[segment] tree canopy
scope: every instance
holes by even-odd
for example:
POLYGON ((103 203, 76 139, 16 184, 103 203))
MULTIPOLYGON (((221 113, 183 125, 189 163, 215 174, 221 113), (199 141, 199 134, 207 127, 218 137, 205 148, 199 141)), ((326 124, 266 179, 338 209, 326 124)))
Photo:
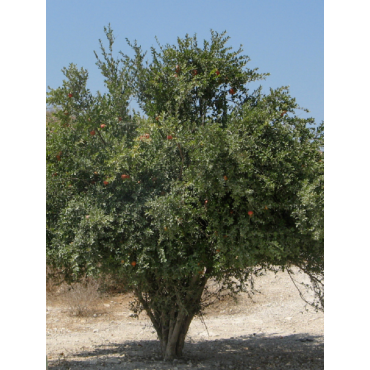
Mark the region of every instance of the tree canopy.
POLYGON ((167 360, 181 355, 186 334, 192 319, 202 308, 202 298, 207 280, 215 279, 234 292, 245 290, 248 278, 261 269, 282 269, 296 266, 309 274, 318 298, 316 305, 323 305, 323 123, 316 125, 313 118, 299 118, 295 112, 300 108, 286 87, 271 89, 268 94, 262 93, 262 87, 250 92, 248 86, 250 82, 264 79, 268 76, 247 68, 248 57, 226 46, 228 39, 224 33, 211 32, 211 39, 199 46, 196 36, 177 40, 177 45, 159 45, 159 49, 152 48, 149 59, 137 44, 128 42, 134 53, 134 58, 120 52, 118 59, 113 56, 114 35, 109 26, 105 31, 108 42, 108 52, 101 41, 101 57, 96 52, 97 64, 105 78, 107 93, 93 95, 86 85, 89 72, 72 64, 62 70, 66 78, 61 87, 49 90, 47 103, 55 107, 54 118, 47 122, 47 259, 49 263, 62 268, 67 279, 73 280, 85 274, 115 273, 123 276, 136 295, 139 308, 147 312, 162 344, 163 355, 167 360), (137 100, 144 114, 129 113, 129 101, 132 97, 137 100))

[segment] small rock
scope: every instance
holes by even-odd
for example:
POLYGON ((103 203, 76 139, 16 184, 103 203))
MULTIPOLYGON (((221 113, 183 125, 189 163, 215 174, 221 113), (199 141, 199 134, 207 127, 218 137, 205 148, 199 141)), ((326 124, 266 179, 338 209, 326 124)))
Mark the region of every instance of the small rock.
POLYGON ((98 331, 98 329, 95 329, 94 328, 93 333, 97 333, 98 331))
POLYGON ((110 304, 104 304, 105 307, 110 307, 110 304))

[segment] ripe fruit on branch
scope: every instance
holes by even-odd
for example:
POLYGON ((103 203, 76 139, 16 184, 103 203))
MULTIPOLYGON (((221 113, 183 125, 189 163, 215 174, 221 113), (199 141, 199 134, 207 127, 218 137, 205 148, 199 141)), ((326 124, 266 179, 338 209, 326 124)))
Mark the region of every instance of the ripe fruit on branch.
POLYGON ((229 179, 228 178, 226 175, 224 176, 223 177, 225 181, 229 179))
POLYGON ((145 135, 141 135, 139 138, 139 140, 148 139, 150 138, 150 135, 148 134, 143 134, 145 135))
POLYGON ((264 210, 268 210, 268 207, 267 206, 263 207, 266 209, 264 210))
POLYGON ((173 136, 172 138, 172 135, 168 135, 167 138, 168 140, 172 140, 173 136))
POLYGON ((236 89, 235 88, 231 88, 229 91, 230 94, 233 95, 236 93, 236 89))
POLYGON ((94 175, 98 175, 98 171, 97 173, 95 170, 94 175))
POLYGON ((180 71, 180 66, 178 65, 176 65, 176 70, 175 68, 176 73, 179 73, 180 71))
POLYGON ((205 204, 209 203, 208 202, 208 200, 205 200, 205 204))
POLYGON ((72 98, 73 96, 70 92, 68 95, 69 98, 72 98))
POLYGON ((122 117, 118 117, 118 121, 122 121, 122 117))
POLYGON ((283 112, 282 110, 281 117, 283 117, 287 112, 285 109, 283 112))
POLYGON ((62 156, 58 155, 56 157, 58 161, 61 161, 61 157, 62 156))
POLYGON ((131 262, 131 264, 134 268, 136 265, 136 261, 132 261, 134 262, 131 262))
POLYGON ((105 124, 101 124, 100 126, 103 130, 106 126, 105 124))
POLYGON ((198 71, 196 69, 192 71, 192 75, 194 76, 198 74, 198 71))
POLYGON ((253 216, 254 212, 252 211, 248 211, 248 214, 251 218, 253 216))
POLYGON ((109 184, 109 182, 107 181, 103 181, 103 183, 105 186, 109 184))
POLYGON ((157 115, 155 119, 158 121, 159 121, 160 117, 158 116, 157 115))
POLYGON ((174 77, 177 78, 179 76, 176 74, 174 74, 174 77))
POLYGON ((123 179, 129 179, 130 177, 130 175, 124 174, 122 174, 121 177, 123 179))
POLYGON ((215 251, 218 253, 221 251, 218 249, 215 251))
POLYGON ((216 70, 215 72, 218 77, 220 74, 219 70, 216 70))
POLYGON ((51 176, 57 176, 57 173, 55 173, 51 176))
POLYGON ((94 136, 95 135, 95 131, 93 129, 90 133, 91 136, 94 136))
POLYGON ((121 264, 124 264, 126 262, 123 260, 121 260, 121 264))

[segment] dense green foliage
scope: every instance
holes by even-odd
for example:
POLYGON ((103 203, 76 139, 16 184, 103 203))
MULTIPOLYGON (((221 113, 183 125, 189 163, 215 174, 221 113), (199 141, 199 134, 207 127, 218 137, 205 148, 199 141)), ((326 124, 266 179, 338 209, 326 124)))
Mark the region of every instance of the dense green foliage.
POLYGON ((109 52, 101 45, 103 59, 96 62, 104 75, 108 93, 94 95, 86 88, 87 72, 72 65, 63 71, 66 77, 62 87, 50 90, 47 102, 56 108, 55 117, 47 123, 47 262, 62 267, 67 278, 75 279, 84 274, 116 273, 125 278, 135 292, 140 304, 148 313, 161 340, 166 359, 180 355, 186 333, 192 318, 200 310, 202 292, 208 279, 216 278, 235 290, 243 289, 243 283, 255 267, 269 268, 298 266, 320 282, 323 269, 323 124, 310 128, 315 120, 298 118, 295 112, 299 107, 286 88, 272 90, 266 95, 259 89, 249 93, 248 83, 267 76, 245 68, 249 59, 224 46, 229 39, 212 31, 211 40, 199 48, 196 38, 178 39, 178 45, 159 46, 159 52, 153 48, 150 63, 136 44, 130 45, 136 54, 132 59, 122 53, 120 60, 113 57, 113 33, 108 27, 109 52), (128 99, 136 97, 146 117, 128 113, 128 99), (166 347, 176 330, 182 333, 176 340, 175 349, 166 347), (177 330, 175 324, 183 319, 184 323, 177 330), (240 283, 232 284, 234 276, 240 283))

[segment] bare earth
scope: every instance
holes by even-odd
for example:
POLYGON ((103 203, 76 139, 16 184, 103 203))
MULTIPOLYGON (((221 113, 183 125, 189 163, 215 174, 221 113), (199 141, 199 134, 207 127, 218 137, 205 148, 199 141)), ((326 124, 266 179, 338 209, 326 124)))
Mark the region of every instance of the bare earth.
POLYGON ((324 369, 323 313, 315 311, 304 304, 287 273, 269 274, 256 280, 256 288, 262 293, 253 295, 253 301, 245 294, 240 295, 237 303, 231 300, 209 308, 204 316, 205 326, 198 317, 193 320, 185 343, 183 360, 171 362, 163 362, 160 357, 158 340, 155 332, 146 315, 142 313, 138 319, 130 317, 129 302, 132 298, 131 294, 113 296, 104 300, 102 307, 98 307, 94 315, 81 318, 70 316, 64 308, 50 302, 47 308, 47 355, 50 369, 110 369, 114 370, 123 369, 177 370, 188 369, 324 369))

